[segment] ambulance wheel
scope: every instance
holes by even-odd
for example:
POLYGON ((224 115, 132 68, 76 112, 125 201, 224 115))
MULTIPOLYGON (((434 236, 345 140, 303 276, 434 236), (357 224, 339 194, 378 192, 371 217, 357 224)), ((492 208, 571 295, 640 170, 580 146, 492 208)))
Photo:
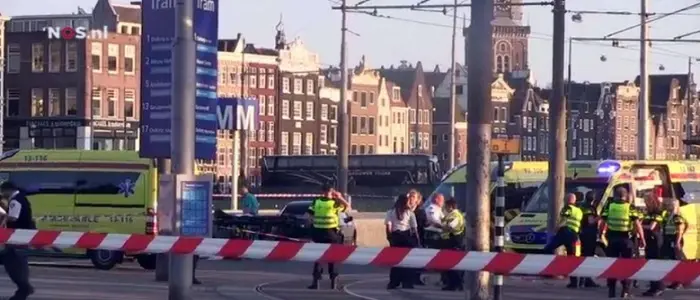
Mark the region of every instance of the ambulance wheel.
POLYGON ((89 250, 87 254, 93 264, 97 269, 104 270, 110 270, 114 268, 117 264, 122 262, 123 258, 123 253, 118 251, 100 250, 89 250))
POLYGON ((154 254, 141 254, 136 256, 136 259, 138 263, 143 269, 148 270, 155 270, 156 268, 156 255, 154 254))

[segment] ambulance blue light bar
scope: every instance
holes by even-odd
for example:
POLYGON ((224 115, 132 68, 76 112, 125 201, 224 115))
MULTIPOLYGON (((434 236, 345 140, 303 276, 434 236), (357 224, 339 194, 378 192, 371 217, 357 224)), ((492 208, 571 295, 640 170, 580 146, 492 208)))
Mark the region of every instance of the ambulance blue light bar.
POLYGON ((619 163, 615 162, 611 162, 607 161, 609 162, 603 162, 598 166, 597 171, 598 174, 612 174, 620 170, 621 169, 621 165, 619 163))

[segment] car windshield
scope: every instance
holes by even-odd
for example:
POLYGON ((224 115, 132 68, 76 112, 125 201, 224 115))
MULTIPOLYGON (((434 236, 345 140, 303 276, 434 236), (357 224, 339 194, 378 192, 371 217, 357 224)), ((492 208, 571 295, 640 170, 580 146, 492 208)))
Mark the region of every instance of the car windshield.
MULTIPOLYGON (((571 180, 567 180, 565 183, 565 193, 573 193, 577 194, 577 201, 582 202, 585 196, 588 192, 593 192, 597 201, 602 197, 608 185, 608 182, 592 182, 571 180)), ((530 213, 547 213, 550 202, 549 195, 548 184, 544 182, 530 200, 523 212, 530 213)))
POLYGON ((424 203, 431 203, 436 194, 442 194, 446 199, 457 196, 466 195, 466 183, 447 182, 443 182, 433 191, 427 199, 425 199, 424 203))
POLYGON ((308 210, 310 203, 302 202, 293 203, 295 202, 291 203, 290 203, 284 207, 281 213, 283 215, 288 215, 303 216, 308 210))

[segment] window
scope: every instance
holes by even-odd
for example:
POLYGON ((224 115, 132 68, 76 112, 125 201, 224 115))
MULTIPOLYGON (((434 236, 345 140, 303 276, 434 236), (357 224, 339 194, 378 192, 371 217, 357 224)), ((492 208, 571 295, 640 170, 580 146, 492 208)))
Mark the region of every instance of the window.
POLYGON ((329 113, 329 119, 335 121, 337 121, 338 107, 334 105, 330 107, 331 109, 329 113))
POLYGON ((275 107, 274 96, 269 95, 267 98, 267 115, 270 116, 274 116, 275 112, 275 107))
POLYGON ((294 94, 302 94, 302 79, 294 79, 294 94))
POLYGON ((259 128, 257 133, 258 135, 257 140, 261 142, 265 141, 266 136, 265 132, 265 128, 266 122, 264 121, 259 121, 259 128))
POLYGON ((313 133, 309 132, 308 131, 305 135, 305 141, 304 154, 311 155, 309 154, 313 154, 313 148, 314 138, 313 133))
POLYGON ((351 144, 351 149, 350 153, 353 154, 357 154, 357 145, 353 144, 352 146, 351 144))
POLYGON ((117 115, 117 104, 119 93, 118 89, 108 89, 107 91, 108 111, 108 117, 116 117, 117 115))
POLYGON ((98 88, 93 88, 92 91, 91 103, 92 115, 94 117, 99 117, 101 116, 101 112, 102 106, 101 108, 102 100, 102 91, 98 88))
POLYGON ((265 69, 260 69, 259 72, 260 70, 258 81, 258 88, 263 89, 266 87, 267 82, 265 73, 265 69))
POLYGON ((136 56, 135 51, 135 46, 133 45, 125 45, 124 48, 124 70, 125 74, 133 75, 135 72, 135 60, 136 56))
POLYGON ((61 107, 60 98, 61 90, 57 88, 50 88, 48 97, 49 102, 48 107, 48 116, 59 116, 61 113, 61 107))
POLYGON ((327 144, 328 132, 328 130, 327 125, 323 124, 320 126, 319 140, 320 144, 324 145, 327 144))
POLYGON ((282 100, 282 112, 281 112, 283 120, 284 119, 289 119, 290 115, 289 114, 289 101, 287 100, 282 100))
POLYGON ((75 88, 66 88, 65 91, 65 106, 66 112, 64 113, 68 116, 73 116, 77 115, 77 89, 75 88))
POLYGON ((77 70, 77 64, 78 56, 77 43, 72 41, 67 41, 65 45, 66 48, 65 53, 65 68, 66 72, 76 72, 77 70))
POLYGON ((392 100, 399 100, 400 98, 400 88, 398 87, 394 87, 392 90, 392 100))
POLYGON ((280 151, 280 155, 287 155, 289 154, 288 143, 289 137, 288 132, 281 132, 280 151))
POLYGON ((259 95, 258 100, 259 98, 259 115, 263 116, 266 115, 266 99, 265 95, 259 95))
POLYGON ((7 73, 12 74, 20 72, 21 68, 21 48, 19 44, 8 44, 7 49, 7 73))
POLYGON ((331 130, 329 132, 328 142, 332 145, 336 145, 337 141, 337 127, 335 126, 331 126, 331 130))
POLYGON ((363 107, 367 107, 367 93, 363 92, 361 92, 360 95, 360 106, 363 107))
POLYGON ((359 126, 360 132, 358 133, 363 134, 367 134, 367 118, 365 117, 359 117, 359 121, 360 121, 359 126))
POLYGON ((415 147, 416 143, 416 136, 415 132, 411 132, 410 135, 409 141, 409 145, 413 148, 415 147))
POLYGON ((326 104, 322 104, 321 107, 321 120, 328 120, 328 105, 326 104))
POLYGON ((274 132, 275 134, 274 122, 270 121, 268 122, 267 123, 267 142, 274 142, 274 132))
POLYGON ((306 82, 307 84, 307 88, 306 93, 310 95, 314 94, 314 84, 313 80, 309 79, 308 78, 306 82))
POLYGON ((7 102, 5 108, 5 116, 18 116, 19 114, 19 103, 21 96, 20 90, 18 89, 8 89, 7 92, 7 102))
POLYGON ((301 153, 301 142, 302 136, 300 132, 295 132, 293 133, 292 150, 292 155, 300 155, 301 153))
POLYGON ((423 96, 423 87, 420 83, 417 88, 418 90, 418 96, 421 97, 423 96))
POLYGON ((31 115, 33 117, 40 117, 45 116, 44 109, 44 100, 43 89, 39 88, 33 88, 31 91, 32 102, 31 115))
POLYGON ((113 74, 118 72, 118 65, 119 49, 119 45, 113 44, 109 44, 108 47, 108 72, 113 74))
POLYGON ((373 92, 370 92, 369 95, 369 104, 374 104, 375 102, 374 96, 375 96, 373 92))
POLYGON ((309 120, 314 120, 314 102, 309 101, 307 102, 306 103, 306 119, 309 120))
POLYGON ((464 91, 464 86, 462 84, 458 84, 457 86, 456 84, 455 91, 456 95, 463 95, 464 91))
POLYGON ((135 118, 135 90, 125 89, 124 92, 124 117, 127 118, 135 118))
POLYGON ((373 117, 369 117, 368 120, 368 134, 372 135, 375 134, 375 118, 373 117))
POLYGON ((250 68, 248 69, 249 77, 249 87, 253 88, 257 88, 257 68, 250 68))
POLYGON ((271 69, 269 70, 268 71, 268 89, 274 89, 275 78, 274 77, 274 73, 271 69))
POLYGON ((301 119, 302 117, 302 102, 300 101, 294 101, 293 104, 293 118, 296 119, 301 119))
POLYGON ((290 85, 289 78, 283 78, 282 82, 283 88, 283 92, 289 94, 290 92, 290 85))
POLYGON ((91 44, 91 67, 94 73, 95 72, 100 73, 102 70, 102 44, 98 42, 95 42, 91 44))
POLYGON ((36 73, 44 72, 44 62, 45 60, 44 45, 40 43, 36 43, 32 44, 32 72, 38 72, 36 73))
MULTIPOLYGON (((445 142, 449 140, 449 134, 446 134, 446 133, 442 135, 442 140, 445 141, 445 142)), ((435 140, 434 144, 437 144, 435 140)))
POLYGON ((49 44, 49 64, 48 71, 52 73, 57 73, 61 71, 61 41, 51 41, 49 44))

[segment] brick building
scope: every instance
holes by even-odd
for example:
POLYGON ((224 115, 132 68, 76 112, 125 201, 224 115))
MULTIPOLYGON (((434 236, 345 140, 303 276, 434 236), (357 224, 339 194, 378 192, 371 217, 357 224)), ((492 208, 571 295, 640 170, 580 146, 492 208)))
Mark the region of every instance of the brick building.
POLYGON ((350 154, 375 154, 376 152, 379 139, 378 126, 378 115, 379 109, 378 96, 380 88, 380 76, 378 71, 366 68, 364 56, 357 66, 352 70, 349 80, 351 95, 349 106, 350 122, 350 154))

